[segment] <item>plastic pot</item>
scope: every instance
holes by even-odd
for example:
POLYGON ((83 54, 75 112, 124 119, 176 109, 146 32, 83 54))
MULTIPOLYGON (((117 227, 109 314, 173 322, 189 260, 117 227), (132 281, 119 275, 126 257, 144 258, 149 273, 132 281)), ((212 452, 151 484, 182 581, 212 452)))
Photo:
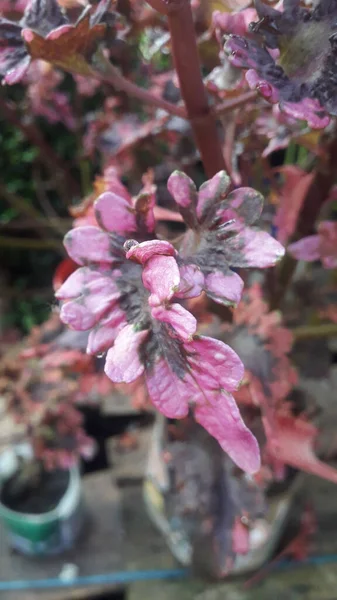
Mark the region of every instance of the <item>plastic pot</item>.
POLYGON ((73 467, 69 471, 68 486, 57 506, 52 510, 38 515, 19 512, 12 510, 0 502, 0 516, 7 535, 10 546, 21 553, 29 555, 43 555, 58 554, 72 547, 80 531, 83 519, 83 505, 80 475, 77 468, 73 467))
MULTIPOLYGON (((176 472, 171 472, 167 465, 167 456, 174 451, 174 444, 168 445, 168 432, 166 419, 159 416, 154 427, 143 491, 146 508, 150 518, 163 535, 174 557, 184 566, 191 567, 200 575, 218 579, 229 573, 233 574, 242 574, 259 568, 271 558, 285 525, 296 493, 301 483, 301 477, 297 475, 286 488, 270 497, 266 498, 263 492, 255 489, 250 478, 242 477, 240 483, 226 474, 226 465, 229 461, 221 450, 218 452, 211 439, 207 439, 204 431, 199 438, 199 426, 192 430, 193 450, 189 455, 191 459, 185 471, 179 473, 178 492, 174 492, 174 481, 177 477, 176 472), (252 506, 254 515, 250 523, 249 534, 248 552, 231 553, 233 524, 228 516, 235 506, 245 501, 252 506), (195 470, 198 475, 206 471, 205 486, 192 482, 190 497, 181 498, 191 473, 193 458, 196 465, 195 470), (209 512, 203 513, 199 509, 205 489, 211 499, 209 512), (218 522, 217 528, 210 534, 202 527, 202 521, 206 517, 205 522, 218 522), (210 480, 207 471, 212 473, 212 480, 207 491, 207 484, 210 480), (224 485, 217 486, 217 481, 222 478, 224 485), (213 465, 218 461, 218 467, 213 465)), ((189 462, 184 454, 184 442, 179 441, 182 453, 176 461, 180 468, 182 462, 189 462)))

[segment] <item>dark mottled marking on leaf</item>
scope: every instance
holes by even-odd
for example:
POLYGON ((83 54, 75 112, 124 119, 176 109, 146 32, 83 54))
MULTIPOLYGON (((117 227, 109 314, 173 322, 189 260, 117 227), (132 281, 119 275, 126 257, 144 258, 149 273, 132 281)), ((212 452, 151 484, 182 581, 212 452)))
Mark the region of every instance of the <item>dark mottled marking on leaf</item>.
POLYGON ((241 44, 245 44, 245 53, 249 57, 244 68, 255 68, 260 77, 275 87, 280 93, 281 101, 297 103, 306 98, 310 98, 319 102, 323 108, 315 113, 321 119, 325 117, 324 107, 330 115, 337 115, 337 2, 329 0, 322 0, 311 10, 300 6, 299 1, 285 3, 283 13, 268 6, 261 0, 256 0, 256 8, 260 19, 250 25, 250 31, 257 36, 256 42, 252 39, 246 40, 234 35, 239 50, 241 44), (276 64, 264 46, 258 44, 258 38, 262 39, 264 43, 268 48, 280 50, 280 56, 276 64))
POLYGON ((21 26, 18 24, 10 21, 4 18, 0 18, 0 47, 15 46, 23 46, 23 41, 21 35, 21 26))
POLYGON ((90 19, 90 26, 93 27, 97 24, 101 23, 106 24, 109 28, 114 26, 116 21, 116 13, 110 12, 109 9, 111 5, 111 0, 101 0, 97 6, 96 10, 91 14, 90 19))
POLYGON ((185 378, 187 370, 187 355, 182 342, 175 336, 172 329, 169 325, 158 323, 153 323, 151 332, 149 336, 143 343, 140 348, 140 353, 141 359, 148 371, 151 371, 156 361, 159 357, 167 361, 171 369, 181 380, 185 378))
POLYGON ((153 232, 148 230, 147 220, 150 212, 152 211, 152 201, 151 194, 145 192, 141 192, 135 200, 134 211, 131 208, 132 212, 136 212, 136 226, 137 234, 144 240, 153 238, 153 232))
MULTIPOLYGON (((210 222, 213 218, 214 214, 218 207, 219 202, 224 199, 230 183, 230 179, 225 171, 223 171, 221 176, 218 181, 217 189, 207 198, 203 205, 203 209, 199 218, 200 223, 206 224, 210 222)), ((206 182, 201 185, 199 189, 199 193, 205 190, 209 182, 206 182)))
POLYGON ((125 261, 125 253, 123 248, 125 241, 125 237, 119 234, 115 233, 109 233, 111 253, 116 257, 120 258, 121 263, 125 261))
POLYGON ((24 46, 19 47, 9 48, 3 51, 0 46, 0 75, 3 77, 11 71, 17 68, 20 69, 22 64, 23 63, 29 60, 28 57, 27 52, 24 46))
POLYGON ((58 0, 34 0, 27 6, 21 23, 22 27, 31 29, 44 36, 48 35, 49 32, 69 22, 63 13, 57 1, 58 0))
POLYGON ((145 308, 147 301, 146 297, 147 293, 143 286, 141 275, 142 275, 142 270, 141 266, 135 263, 129 262, 121 265, 120 269, 122 273, 121 276, 115 279, 116 284, 120 293, 119 306, 125 312, 126 318, 129 323, 136 323, 138 324, 144 320, 144 314, 147 319, 147 312, 145 308))

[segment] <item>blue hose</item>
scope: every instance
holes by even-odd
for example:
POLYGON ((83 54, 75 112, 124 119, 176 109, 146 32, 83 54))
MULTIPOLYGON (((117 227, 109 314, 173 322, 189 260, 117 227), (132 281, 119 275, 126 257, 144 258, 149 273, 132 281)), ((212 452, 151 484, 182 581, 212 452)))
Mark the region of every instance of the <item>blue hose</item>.
POLYGON ((9 591, 35 589, 64 588, 69 587, 77 587, 101 584, 123 584, 132 583, 137 581, 164 580, 180 579, 186 577, 188 573, 187 569, 170 569, 168 570, 152 570, 130 571, 123 571, 111 573, 76 577, 72 579, 66 580, 55 578, 36 580, 17 580, 0 582, 0 591, 9 591))
MULTIPOLYGON (((189 569, 180 569, 123 571, 111 573, 77 577, 66 581, 56 578, 36 580, 21 580, 0 582, 0 591, 14 591, 34 589, 66 588, 69 587, 81 587, 93 585, 122 584, 127 584, 140 581, 161 580, 173 580, 187 578, 189 574, 189 569)), ((319 565, 337 562, 337 554, 311 556, 301 561, 284 560, 275 565, 275 570, 285 570, 304 566, 319 565)))

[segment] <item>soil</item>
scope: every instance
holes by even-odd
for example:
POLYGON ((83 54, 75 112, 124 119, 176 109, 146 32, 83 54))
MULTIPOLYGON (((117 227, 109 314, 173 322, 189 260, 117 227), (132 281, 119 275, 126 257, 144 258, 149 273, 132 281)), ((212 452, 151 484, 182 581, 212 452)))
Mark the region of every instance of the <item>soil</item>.
POLYGON ((0 499, 3 505, 12 510, 22 513, 38 515, 51 511, 56 507, 66 491, 69 481, 69 471, 55 470, 51 472, 43 471, 36 484, 34 486, 30 480, 25 485, 19 484, 20 476, 20 472, 18 472, 5 482, 0 495, 0 499))

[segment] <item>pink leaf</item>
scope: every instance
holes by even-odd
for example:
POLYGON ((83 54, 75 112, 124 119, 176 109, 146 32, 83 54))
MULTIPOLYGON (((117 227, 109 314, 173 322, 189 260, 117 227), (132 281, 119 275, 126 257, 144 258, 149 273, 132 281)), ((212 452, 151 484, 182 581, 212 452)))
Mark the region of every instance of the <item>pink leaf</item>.
POLYGON ((87 267, 81 267, 72 273, 55 293, 56 298, 64 300, 76 298, 82 294, 85 286, 87 286, 91 282, 98 280, 101 280, 104 275, 101 271, 94 271, 87 267))
POLYGON ((96 327, 90 331, 88 339, 87 349, 87 353, 95 355, 105 351, 112 347, 115 340, 122 327, 123 327, 127 324, 124 312, 117 306, 115 306, 112 313, 109 317, 102 319, 96 327))
POLYGON ((162 240, 151 240, 140 243, 134 242, 131 246, 130 241, 126 242, 125 246, 127 249, 126 258, 138 262, 143 265, 152 257, 156 255, 176 256, 176 252, 173 246, 169 242, 162 240))
POLYGON ((309 98, 307 97, 298 102, 284 102, 280 103, 280 108, 291 117, 297 119, 306 120, 311 129, 325 129, 329 124, 331 119, 324 109, 324 108, 317 99, 309 98))
POLYGON ((230 179, 225 171, 220 171, 211 179, 205 182, 199 189, 197 209, 197 215, 200 222, 206 217, 209 210, 211 208, 224 197, 227 190, 230 184, 230 179))
POLYGON ((212 18, 213 26, 221 29, 222 33, 231 34, 244 35, 249 32, 249 24, 254 21, 259 20, 255 8, 247 8, 237 12, 230 13, 225 11, 223 12, 217 11, 213 12, 212 18))
POLYGON ((200 269, 197 265, 187 264, 179 267, 180 275, 180 281, 179 285, 178 290, 175 294, 175 297, 180 298, 193 298, 199 296, 203 290, 204 286, 204 276, 200 269))
POLYGON ((153 232, 155 228, 155 218, 153 208, 154 210, 155 197, 155 193, 148 193, 144 191, 139 194, 136 198, 134 202, 134 206, 136 218, 137 229, 141 231, 153 232))
POLYGON ((244 374, 244 367, 241 360, 234 350, 224 343, 219 340, 204 336, 201 336, 190 342, 183 345, 188 354, 188 362, 191 368, 195 380, 199 385, 201 389, 213 389, 218 390, 223 389, 229 392, 236 390, 242 381, 244 374))
POLYGON ((174 256, 155 255, 146 262, 143 272, 142 277, 144 285, 151 293, 149 300, 149 303, 152 307, 158 305, 167 300, 171 299, 179 285, 180 279, 179 269, 174 256))
POLYGON ((169 178, 167 183, 167 187, 169 191, 178 205, 184 208, 196 205, 197 199, 197 194, 196 187, 194 183, 185 173, 178 171, 174 171, 169 178))
POLYGON ((293 243, 289 245, 287 250, 292 256, 298 260, 310 261, 314 261, 320 259, 320 240, 318 235, 312 235, 303 238, 297 242, 293 243))
POLYGON ((276 460, 333 482, 337 484, 337 470, 321 461, 317 457, 314 452, 313 448, 318 432, 316 427, 302 419, 286 415, 278 416, 271 432, 268 422, 264 418, 264 424, 268 442, 267 449, 269 454, 276 459, 276 460))
POLYGON ((234 463, 244 471, 252 474, 259 470, 260 466, 260 456, 258 444, 256 439, 244 423, 242 419, 238 408, 232 395, 228 393, 222 392, 218 397, 218 402, 215 404, 207 404, 195 407, 195 418, 219 443, 222 448, 230 457, 234 463))
POLYGON ((112 192, 118 196, 124 198, 131 206, 131 199, 130 195, 125 187, 121 182, 118 177, 116 169, 111 166, 104 169, 104 176, 103 178, 106 191, 112 192))
POLYGON ((265 231, 261 231, 250 227, 246 227, 240 231, 238 235, 228 241, 227 244, 230 245, 233 252, 231 259, 231 264, 235 267, 244 267, 267 268, 275 265, 277 261, 283 257, 285 250, 281 244, 265 231))
POLYGON ((141 361, 139 354, 139 347, 148 335, 148 330, 135 331, 133 324, 129 324, 123 328, 116 338, 114 346, 108 351, 105 366, 105 373, 114 383, 129 383, 133 381, 143 373, 144 369, 144 365, 141 361))
POLYGON ((191 398, 193 391, 184 380, 179 378, 172 370, 164 359, 159 359, 153 366, 151 370, 146 372, 146 378, 149 394, 153 403, 158 410, 168 418, 182 418, 188 415, 188 404, 191 398))
POLYGON ((221 216, 221 222, 224 223, 232 219, 239 220, 244 224, 249 225, 258 220, 262 212, 264 200, 262 195, 254 189, 247 187, 242 187, 232 191, 220 204, 217 212, 217 216, 221 216))
POLYGON ((62 322, 66 324, 73 329, 80 331, 85 331, 91 328, 98 322, 99 318, 99 314, 94 314, 88 310, 85 305, 81 304, 77 301, 68 301, 63 304, 61 308, 60 314, 60 318, 62 322))
POLYGON ((100 319, 112 306, 120 297, 119 292, 113 280, 102 277, 88 281, 85 289, 86 293, 75 300, 70 300, 63 303, 60 314, 61 320, 76 330, 86 330, 94 326, 100 319))
POLYGON ((230 270, 226 276, 218 270, 206 276, 205 281, 205 290, 208 296, 212 298, 215 301, 227 305, 237 305, 241 298, 244 283, 240 276, 230 270))
POLYGON ((137 227, 134 212, 129 202, 124 198, 112 192, 105 192, 99 196, 95 204, 95 212, 96 220, 103 229, 109 232, 115 232, 123 234, 130 232, 136 231, 137 227))
POLYGON ((68 232, 64 239, 64 244, 69 256, 79 265, 84 265, 92 263, 112 263, 117 260, 111 251, 111 247, 109 235, 98 227, 92 226, 82 226, 74 229, 68 232))
POLYGON ((197 327, 197 322, 195 317, 187 310, 179 304, 175 303, 166 308, 159 306, 152 308, 151 315, 158 320, 170 324, 179 336, 183 339, 189 340, 195 334, 197 327))

